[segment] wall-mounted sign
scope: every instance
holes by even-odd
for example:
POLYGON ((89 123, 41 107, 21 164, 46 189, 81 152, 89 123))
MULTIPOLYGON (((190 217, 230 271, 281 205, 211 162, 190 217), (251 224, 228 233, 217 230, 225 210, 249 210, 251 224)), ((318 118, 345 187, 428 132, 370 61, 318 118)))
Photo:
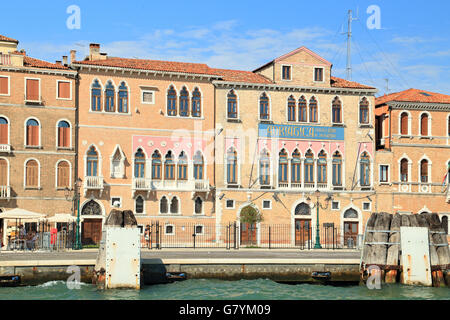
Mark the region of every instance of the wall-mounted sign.
POLYGON ((299 125, 268 124, 260 123, 259 126, 259 137, 270 138, 280 138, 297 139, 320 140, 344 140, 344 128, 340 127, 309 126, 299 125))

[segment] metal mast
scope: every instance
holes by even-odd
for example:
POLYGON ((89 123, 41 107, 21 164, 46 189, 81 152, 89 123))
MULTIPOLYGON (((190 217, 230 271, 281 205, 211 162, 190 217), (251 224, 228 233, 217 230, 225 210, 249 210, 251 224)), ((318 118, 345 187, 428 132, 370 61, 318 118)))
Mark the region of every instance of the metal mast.
POLYGON ((353 18, 352 15, 352 10, 348 10, 348 30, 346 34, 347 34, 347 57, 346 76, 347 80, 351 80, 352 78, 351 56, 351 47, 352 27, 352 21, 359 19, 357 18, 353 18))

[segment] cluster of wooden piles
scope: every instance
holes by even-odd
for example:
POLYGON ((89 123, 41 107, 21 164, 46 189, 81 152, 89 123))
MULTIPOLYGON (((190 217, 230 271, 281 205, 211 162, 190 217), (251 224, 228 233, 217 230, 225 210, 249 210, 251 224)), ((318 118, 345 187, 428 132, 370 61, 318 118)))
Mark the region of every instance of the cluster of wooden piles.
POLYGON ((361 261, 361 273, 363 281, 367 281, 369 266, 377 266, 381 271, 381 278, 387 283, 403 282, 403 275, 401 261, 400 227, 404 226, 409 227, 427 227, 429 230, 430 258, 433 286, 437 287, 446 285, 450 286, 450 256, 447 235, 440 220, 438 215, 434 213, 415 214, 411 215, 403 214, 392 214, 381 212, 383 213, 373 213, 367 222, 365 233, 364 243, 361 261))

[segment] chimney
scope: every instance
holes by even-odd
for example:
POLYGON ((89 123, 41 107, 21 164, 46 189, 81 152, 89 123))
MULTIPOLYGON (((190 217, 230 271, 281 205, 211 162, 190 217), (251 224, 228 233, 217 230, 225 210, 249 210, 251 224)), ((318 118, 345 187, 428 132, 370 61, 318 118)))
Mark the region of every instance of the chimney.
POLYGON ((70 63, 74 63, 72 62, 76 61, 76 50, 71 50, 70 53, 70 63))
POLYGON ((100 44, 92 43, 89 46, 89 60, 91 61, 100 60, 100 44))
POLYGON ((66 66, 68 65, 68 56, 63 56, 62 59, 63 65, 66 66))
POLYGON ((56 60, 56 64, 58 65, 62 65, 62 62, 58 60, 56 60))

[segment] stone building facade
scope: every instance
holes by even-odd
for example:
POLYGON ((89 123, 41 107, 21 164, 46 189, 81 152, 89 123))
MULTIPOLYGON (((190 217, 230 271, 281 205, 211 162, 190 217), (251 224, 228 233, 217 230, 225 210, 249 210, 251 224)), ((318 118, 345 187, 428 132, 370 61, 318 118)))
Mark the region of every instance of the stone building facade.
POLYGON ((75 178, 75 155, 76 73, 60 62, 50 63, 27 56, 25 51, 17 49, 19 41, 0 35, 0 184, 0 206, 3 211, 15 208, 20 208, 51 216, 58 214, 73 214, 71 201, 66 200, 66 188, 72 191, 75 178))

